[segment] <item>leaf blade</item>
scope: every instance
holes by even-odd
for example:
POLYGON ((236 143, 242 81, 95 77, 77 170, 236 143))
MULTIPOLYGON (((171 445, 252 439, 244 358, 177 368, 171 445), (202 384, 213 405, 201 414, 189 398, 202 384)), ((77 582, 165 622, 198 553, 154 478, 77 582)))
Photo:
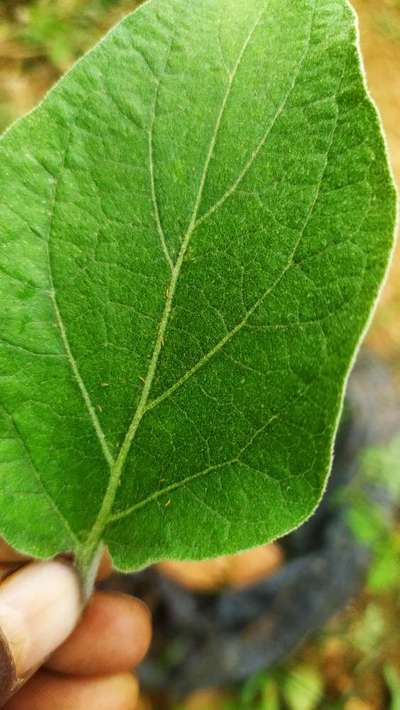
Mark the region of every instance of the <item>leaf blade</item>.
MULTIPOLYGON (((2 332, 3 349, 19 347, 17 369, 6 354, 7 381, 0 394, 13 407, 51 497, 67 519, 83 553, 91 556, 102 539, 108 543, 117 566, 127 569, 164 557, 202 557, 247 548, 290 530, 311 514, 324 489, 347 372, 382 279, 393 239, 394 197, 379 126, 361 77, 352 14, 343 0, 284 2, 255 0, 238 7, 232 0, 203 0, 194 6, 179 0, 152 0, 128 18, 74 68, 37 109, 3 138, 3 183, 7 187, 0 214, 11 249, 3 253, 4 289, 13 281, 16 295, 7 301, 12 317, 2 332), (46 234, 51 235, 52 270, 45 273, 46 234), (18 385, 17 371, 28 368, 31 375, 18 385)), ((16 502, 6 493, 11 512, 3 527, 6 536, 16 535, 16 502)), ((13 486, 21 485, 14 461, 13 486)))

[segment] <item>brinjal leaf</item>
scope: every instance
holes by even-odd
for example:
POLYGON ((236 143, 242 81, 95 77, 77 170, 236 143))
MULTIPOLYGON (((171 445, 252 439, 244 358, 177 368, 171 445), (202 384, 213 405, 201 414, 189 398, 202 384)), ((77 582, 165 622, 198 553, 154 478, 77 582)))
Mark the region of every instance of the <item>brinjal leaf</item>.
POLYGON ((85 570, 102 544, 108 545, 116 567, 128 571, 162 558, 204 558, 256 546, 295 528, 315 510, 326 484, 346 379, 386 270, 394 233, 395 197, 379 121, 367 92, 360 64, 354 15, 344 0, 150 0, 115 28, 64 77, 33 112, 12 126, 0 141, 0 285, 2 312, 0 331, 0 532, 19 549, 43 557, 71 550, 85 570))

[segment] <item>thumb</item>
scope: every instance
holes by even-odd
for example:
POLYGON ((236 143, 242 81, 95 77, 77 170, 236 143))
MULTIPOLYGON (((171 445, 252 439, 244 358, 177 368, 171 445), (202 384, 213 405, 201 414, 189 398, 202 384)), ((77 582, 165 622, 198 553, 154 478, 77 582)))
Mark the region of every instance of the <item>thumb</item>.
POLYGON ((46 562, 33 562, 21 568, 3 581, 0 587, 0 707, 26 681, 47 658, 71 633, 79 620, 83 605, 78 577, 71 565, 62 561, 57 560, 46 562))

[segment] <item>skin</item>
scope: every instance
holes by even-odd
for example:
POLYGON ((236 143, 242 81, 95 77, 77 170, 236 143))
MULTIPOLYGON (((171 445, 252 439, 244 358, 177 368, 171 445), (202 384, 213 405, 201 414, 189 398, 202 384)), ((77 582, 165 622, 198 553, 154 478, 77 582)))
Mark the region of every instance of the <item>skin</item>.
MULTIPOLYGON (((136 710, 138 699, 138 684, 131 671, 145 656, 151 642, 151 621, 149 611, 141 601, 116 592, 95 592, 85 610, 78 625, 70 636, 52 655, 41 668, 5 706, 5 710, 81 710, 92 708, 99 710, 136 710)), ((12 569, 16 563, 22 564, 26 561, 0 540, 0 566, 1 570, 12 569)), ((103 578, 111 572, 110 559, 104 557, 99 572, 99 578, 103 578)))

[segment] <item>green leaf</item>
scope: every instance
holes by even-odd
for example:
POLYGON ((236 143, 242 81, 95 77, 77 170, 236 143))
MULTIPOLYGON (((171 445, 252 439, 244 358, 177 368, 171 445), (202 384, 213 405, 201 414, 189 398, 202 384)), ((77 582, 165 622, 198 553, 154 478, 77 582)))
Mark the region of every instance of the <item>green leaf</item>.
POLYGON ((384 641, 387 631, 384 613, 381 607, 371 601, 368 605, 361 619, 357 621, 352 634, 352 641, 355 647, 359 649, 365 656, 370 657, 376 655, 380 650, 384 641))
POLYGON ((384 592, 391 590, 395 591, 399 588, 400 578, 400 536, 395 530, 390 536, 389 534, 376 545, 373 550, 374 556, 368 572, 368 590, 374 593, 384 592))
POLYGON ((365 482, 378 486, 395 502, 400 501, 400 438, 397 436, 383 446, 369 448, 363 453, 360 474, 344 492, 346 501, 351 504, 347 514, 348 522, 357 538, 363 543, 368 544, 372 553, 372 559, 368 573, 368 589, 372 592, 394 589, 398 586, 400 578, 400 535, 394 526, 392 516, 387 514, 385 498, 372 504, 366 495, 365 482))
POLYGON ((363 475, 368 479, 386 488, 388 493, 395 501, 400 503, 400 436, 395 436, 383 446, 367 448, 362 457, 361 463, 363 475))
POLYGON ((262 697, 259 704, 255 706, 258 710, 281 710, 281 705, 279 697, 279 687, 276 681, 271 678, 267 678, 263 689, 262 690, 262 697))
POLYGON ((253 710, 255 707, 258 710, 280 710, 279 689, 278 684, 274 677, 267 675, 264 671, 254 675, 248 679, 243 688, 240 695, 240 710, 253 710))
POLYGON ((318 670, 310 665, 303 664, 298 666, 290 672, 285 680, 282 691, 286 701, 290 710, 314 710, 319 704, 322 698, 323 692, 323 680, 318 670))
POLYGON ((196 0, 151 0, 125 19, 52 90, 36 110, 7 131, 0 144, 0 295, 3 308, 0 337, 1 465, 1 532, 18 548, 41 557, 72 549, 84 569, 106 543, 118 568, 128 570, 162 558, 203 558, 255 546, 295 528, 313 512, 325 487, 346 378, 386 270, 394 232, 395 196, 377 114, 366 92, 358 55, 354 16, 345 0, 196 0))
POLYGON ((400 710, 400 677, 398 672, 396 668, 391 664, 387 663, 384 668, 384 675, 386 682, 391 694, 391 701, 390 710, 400 710))

